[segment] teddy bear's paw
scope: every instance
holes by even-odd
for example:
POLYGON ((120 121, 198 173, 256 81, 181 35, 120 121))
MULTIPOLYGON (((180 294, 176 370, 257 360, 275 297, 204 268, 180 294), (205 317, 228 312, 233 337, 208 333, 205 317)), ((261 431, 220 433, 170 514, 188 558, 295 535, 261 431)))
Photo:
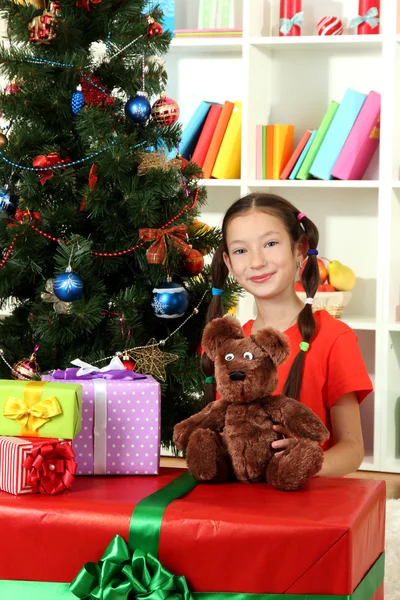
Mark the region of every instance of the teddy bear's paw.
POLYGON ((319 472, 322 467, 323 461, 323 452, 318 444, 309 440, 302 439, 287 452, 274 455, 269 463, 266 474, 268 483, 278 489, 288 491, 294 491, 300 488, 319 472))
POLYGON ((190 437, 186 453, 188 468, 195 479, 200 482, 210 482, 214 483, 226 481, 229 477, 229 472, 228 456, 224 447, 218 434, 208 429, 197 429, 190 437))

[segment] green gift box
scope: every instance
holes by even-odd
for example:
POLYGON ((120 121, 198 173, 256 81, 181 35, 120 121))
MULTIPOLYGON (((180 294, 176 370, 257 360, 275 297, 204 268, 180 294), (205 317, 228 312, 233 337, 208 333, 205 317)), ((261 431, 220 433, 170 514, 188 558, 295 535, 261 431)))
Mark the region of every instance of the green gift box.
POLYGON ((50 438, 72 439, 81 431, 82 409, 82 386, 77 384, 56 383, 44 381, 24 381, 0 380, 0 435, 16 437, 20 436, 50 438))

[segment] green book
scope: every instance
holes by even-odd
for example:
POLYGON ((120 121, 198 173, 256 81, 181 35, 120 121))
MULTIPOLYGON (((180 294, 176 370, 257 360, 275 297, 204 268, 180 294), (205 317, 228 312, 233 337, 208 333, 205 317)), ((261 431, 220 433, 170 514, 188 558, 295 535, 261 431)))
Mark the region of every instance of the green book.
POLYGON ((310 178, 310 170, 316 156, 320 148, 337 110, 339 107, 339 103, 332 101, 321 123, 311 146, 295 179, 306 180, 310 178))
POLYGON ((266 141, 267 135, 267 128, 266 126, 262 126, 262 179, 266 179, 266 172, 267 152, 267 145, 266 141))

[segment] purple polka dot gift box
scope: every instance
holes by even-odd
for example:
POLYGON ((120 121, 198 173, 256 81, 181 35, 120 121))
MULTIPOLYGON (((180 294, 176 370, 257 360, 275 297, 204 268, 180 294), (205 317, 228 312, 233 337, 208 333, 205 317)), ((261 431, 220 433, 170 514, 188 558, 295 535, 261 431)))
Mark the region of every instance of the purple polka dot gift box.
POLYGON ((137 374, 124 368, 119 358, 115 357, 106 368, 99 369, 79 360, 71 361, 77 367, 54 371, 50 374, 41 376, 43 380, 81 384, 83 389, 82 414, 82 429, 72 442, 78 464, 77 475, 158 475, 160 451, 160 420, 161 398, 160 384, 151 376, 137 374))

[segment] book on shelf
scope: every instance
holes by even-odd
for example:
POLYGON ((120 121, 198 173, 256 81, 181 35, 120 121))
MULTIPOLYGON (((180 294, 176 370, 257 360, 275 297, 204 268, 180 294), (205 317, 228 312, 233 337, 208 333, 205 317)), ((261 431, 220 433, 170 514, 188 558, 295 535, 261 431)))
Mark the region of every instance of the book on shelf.
POLYGON ((256 125, 256 180, 260 180, 264 179, 263 174, 263 154, 264 156, 263 147, 263 125, 256 125))
POLYGON ((241 138, 242 116, 242 102, 236 101, 219 150, 212 173, 212 177, 219 179, 236 179, 240 178, 241 170, 241 138))
POLYGON ((289 180, 293 180, 296 179, 298 173, 303 164, 304 161, 312 145, 317 134, 317 130, 312 130, 311 134, 309 138, 294 167, 289 176, 289 180))
POLYGON ((380 131, 381 94, 371 90, 366 99, 335 163, 332 170, 332 176, 338 179, 345 180, 361 180, 364 175, 371 160, 379 145, 380 131))
POLYGON ((206 118, 213 103, 209 101, 202 101, 199 105, 186 126, 183 130, 179 150, 182 157, 188 160, 191 159, 201 133, 206 118))
POLYGON ((277 180, 279 179, 282 172, 288 161, 293 150, 294 130, 294 126, 286 124, 273 124, 273 142, 272 165, 272 179, 277 180))
POLYGON ((198 15, 198 29, 210 29, 214 28, 218 29, 233 28, 235 24, 234 5, 234 0, 199 0, 198 15))
POLYGON ((209 145, 203 166, 203 178, 211 178, 211 176, 219 150, 225 134, 232 112, 234 107, 234 103, 229 101, 225 101, 222 108, 215 130, 209 145))
POLYGON ((361 93, 353 89, 348 88, 345 93, 334 116, 311 166, 310 171, 310 175, 321 180, 329 180, 333 178, 331 172, 348 137, 367 97, 366 94, 361 93))
POLYGON ((175 30, 175 38, 219 38, 242 37, 242 29, 229 29, 215 28, 213 29, 195 29, 175 30))
POLYGON ((222 111, 222 104, 213 103, 210 108, 201 131, 200 135, 193 153, 192 162, 197 164, 199 167, 203 167, 206 156, 208 151, 219 119, 222 111))
POLYGON ((280 176, 280 180, 285 180, 289 179, 289 177, 306 145, 312 133, 312 130, 307 130, 303 135, 296 147, 287 164, 283 170, 280 176))
POLYGON ((326 134, 339 107, 339 103, 332 100, 321 122, 316 134, 304 160, 296 176, 296 179, 305 180, 310 179, 310 169, 321 146, 326 134))

